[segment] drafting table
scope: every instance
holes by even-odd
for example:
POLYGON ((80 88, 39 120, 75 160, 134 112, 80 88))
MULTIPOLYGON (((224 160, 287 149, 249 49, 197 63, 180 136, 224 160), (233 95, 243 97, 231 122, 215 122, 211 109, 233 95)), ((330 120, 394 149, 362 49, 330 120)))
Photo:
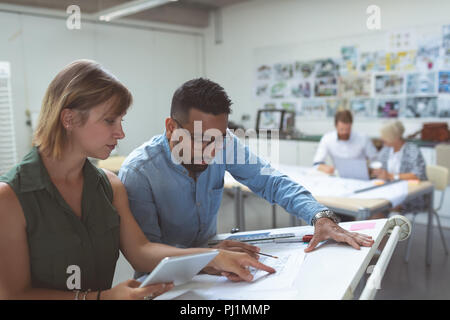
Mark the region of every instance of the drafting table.
MULTIPOLYGON (((317 196, 313 193, 315 199, 335 212, 341 214, 353 216, 358 220, 364 220, 374 213, 389 209, 392 207, 390 202, 385 199, 357 199, 346 197, 329 197, 317 196)), ((422 196, 428 197, 430 206, 428 210, 427 239, 426 240, 426 255, 425 259, 427 265, 431 265, 433 220, 434 187, 432 183, 427 181, 422 181, 415 185, 408 185, 408 194, 403 203, 410 201, 422 196)), ((224 184, 225 189, 232 190, 234 198, 236 226, 243 232, 245 229, 244 200, 244 193, 252 193, 247 187, 232 179, 226 176, 224 184)), ((295 166, 286 166, 280 165, 279 170, 283 173, 288 174, 297 168, 304 171, 305 167, 295 166)), ((275 227, 275 207, 273 204, 272 211, 273 227, 275 227)), ((292 215, 291 223, 295 226, 295 217, 292 215)), ((301 184, 301 181, 296 181, 301 184)))
MULTIPOLYGON (((392 233, 371 275, 366 282, 366 286, 360 299, 373 299, 377 290, 380 286, 382 278, 398 241, 403 240, 409 235, 411 226, 408 220, 400 215, 389 219, 369 220, 375 225, 371 228, 354 231, 372 236, 375 242, 372 247, 362 247, 359 251, 348 245, 328 240, 315 250, 310 253, 306 253, 303 263, 299 267, 291 288, 286 288, 285 292, 292 292, 288 297, 281 291, 267 291, 251 294, 241 299, 354 299, 355 290, 363 277, 376 250, 386 233, 392 233)), ((194 297, 188 293, 194 294, 195 299, 221 299, 220 290, 217 296, 202 296, 202 292, 206 292, 212 285, 219 286, 223 283, 211 284, 200 283, 199 276, 195 276, 192 282, 175 288, 161 296, 161 299, 190 299, 194 297)), ((314 231, 312 226, 302 226, 245 232, 245 234, 265 232, 305 234, 314 231)), ((361 224, 361 220, 354 222, 344 222, 339 225, 349 231, 352 224, 361 224)), ((211 240, 223 240, 232 234, 219 234, 211 240)), ((306 248, 306 244, 296 243, 301 251, 306 248)))

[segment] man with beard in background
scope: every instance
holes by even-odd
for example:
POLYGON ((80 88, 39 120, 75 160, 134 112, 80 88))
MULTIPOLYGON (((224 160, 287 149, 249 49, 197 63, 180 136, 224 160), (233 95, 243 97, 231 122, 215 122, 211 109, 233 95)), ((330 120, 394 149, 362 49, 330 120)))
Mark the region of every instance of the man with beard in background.
POLYGON ((351 111, 347 110, 341 110, 336 112, 335 117, 335 126, 336 130, 326 133, 321 139, 312 164, 319 170, 328 174, 333 174, 335 170, 334 166, 325 163, 327 157, 328 155, 333 162, 335 158, 347 159, 367 159, 371 160, 375 159, 377 155, 377 151, 370 138, 363 134, 352 131, 352 127, 353 119, 351 111))

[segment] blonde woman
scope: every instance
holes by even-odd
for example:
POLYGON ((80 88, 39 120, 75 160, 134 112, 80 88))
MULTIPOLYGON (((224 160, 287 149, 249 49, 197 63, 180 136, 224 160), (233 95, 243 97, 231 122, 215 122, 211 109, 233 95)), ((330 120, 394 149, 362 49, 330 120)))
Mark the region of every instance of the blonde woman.
MULTIPOLYGON (((419 148, 416 144, 410 142, 406 142, 403 136, 405 130, 403 124, 397 120, 385 124, 381 129, 381 136, 384 146, 380 151, 378 155, 378 159, 381 163, 381 168, 372 170, 372 176, 381 179, 389 181, 396 180, 427 180, 425 162, 419 148)), ((403 211, 421 210, 424 206, 424 200, 420 198, 417 200, 397 208, 403 211)), ((377 218, 384 217, 387 214, 377 214, 377 218)))
MULTIPOLYGON (((140 282, 129 280, 111 288, 117 259, 120 250, 135 270, 151 271, 163 257, 202 252, 209 249, 181 249, 148 241, 135 221, 129 209, 126 190, 118 178, 112 173, 98 169, 91 164, 87 157, 106 159, 124 135, 121 122, 132 101, 131 93, 112 75, 95 62, 80 59, 63 68, 50 84, 44 97, 38 125, 34 137, 34 146, 21 162, 0 179, 0 299, 139 299, 158 296, 173 287, 170 283, 157 284, 138 289, 140 282), (79 267, 81 289, 75 292, 68 289, 69 266, 79 267)), ((252 279, 248 265, 269 272, 275 271, 245 253, 220 250, 219 254, 205 269, 224 274, 234 281, 252 279)))

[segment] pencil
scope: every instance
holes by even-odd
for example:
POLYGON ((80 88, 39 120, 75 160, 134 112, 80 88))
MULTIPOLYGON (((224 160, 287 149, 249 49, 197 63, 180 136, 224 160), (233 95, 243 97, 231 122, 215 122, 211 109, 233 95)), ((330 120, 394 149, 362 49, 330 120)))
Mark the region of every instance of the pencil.
POLYGON ((257 254, 266 256, 271 257, 277 259, 279 258, 276 256, 270 255, 265 253, 257 252, 256 251, 257 254))

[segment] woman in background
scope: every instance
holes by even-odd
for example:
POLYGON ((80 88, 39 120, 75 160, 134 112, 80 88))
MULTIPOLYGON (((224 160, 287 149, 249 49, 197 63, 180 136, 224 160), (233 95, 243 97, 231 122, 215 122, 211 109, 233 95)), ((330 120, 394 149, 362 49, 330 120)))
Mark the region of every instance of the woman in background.
MULTIPOLYGON (((410 142, 406 142, 403 136, 405 130, 403 125, 399 120, 385 124, 381 129, 381 136, 384 146, 378 154, 378 159, 381 163, 381 168, 372 170, 373 177, 389 181, 398 180, 427 180, 425 162, 422 154, 419 148, 416 144, 410 142)), ((420 210, 424 210, 425 202, 423 198, 418 199, 393 209, 395 211, 408 212, 420 210)), ((387 216, 387 212, 374 214, 371 218, 383 218, 387 216)))
MULTIPOLYGON (((133 99, 128 89, 112 75, 95 62, 81 59, 72 63, 59 72, 50 84, 45 95, 36 132, 33 141, 34 146, 21 162, 0 179, 0 299, 133 299, 154 298, 173 287, 171 283, 155 284, 139 289, 139 281, 129 280, 111 288, 116 264, 120 250, 135 270, 150 272, 164 257, 204 252, 211 249, 182 249, 148 241, 130 212, 126 190, 120 180, 113 173, 95 168, 87 158, 107 159, 117 144, 125 136, 122 127, 123 118, 133 99), (80 278, 80 290, 72 291, 71 280, 74 266, 78 267, 80 278)), ((221 250, 205 269, 221 273, 233 281, 253 279, 247 267, 251 266, 273 273, 274 269, 260 263, 246 253, 221 250)), ((258 251, 256 247, 247 245, 249 250, 258 251)))

